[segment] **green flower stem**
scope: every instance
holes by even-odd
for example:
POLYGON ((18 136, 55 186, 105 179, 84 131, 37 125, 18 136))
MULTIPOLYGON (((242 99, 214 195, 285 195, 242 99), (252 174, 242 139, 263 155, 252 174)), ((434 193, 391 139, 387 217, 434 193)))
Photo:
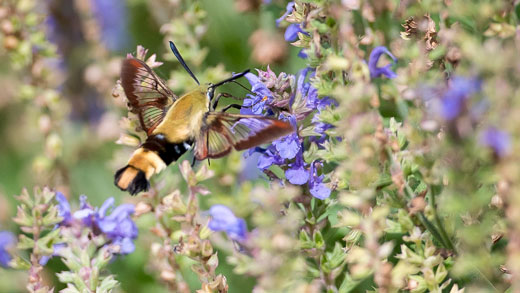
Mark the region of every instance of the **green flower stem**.
MULTIPOLYGON (((424 214, 425 213, 421 212, 417 214, 419 215, 418 219, 423 225, 432 235, 439 242, 446 248, 450 249, 449 245, 439 232, 433 223, 430 222, 424 214)), ((414 192, 412 190, 406 182, 405 183, 405 192, 410 198, 414 198, 415 196, 414 192)))
MULTIPOLYGON (((430 222, 424 214, 423 212, 420 212, 418 218, 422 225, 431 233, 433 237, 447 249, 454 250, 453 245, 449 239, 445 239, 447 235, 445 231, 445 237, 439 232, 433 223, 430 222)), ((404 187, 405 195, 410 199, 414 198, 415 194, 411 188, 405 180, 404 187)), ((391 164, 395 163, 393 159, 392 152, 389 147, 386 147, 385 150, 387 157, 391 164)), ((407 209, 405 202, 398 200, 403 209, 407 209)), ((434 208, 435 211, 435 207, 434 208)))
POLYGON ((436 201, 435 202, 436 197, 436 193, 434 189, 430 188, 430 203, 432 207, 433 215, 436 223, 439 229, 439 231, 441 235, 445 240, 448 248, 454 252, 456 254, 457 252, 455 247, 451 239, 448 235, 445 229, 437 212, 436 201))

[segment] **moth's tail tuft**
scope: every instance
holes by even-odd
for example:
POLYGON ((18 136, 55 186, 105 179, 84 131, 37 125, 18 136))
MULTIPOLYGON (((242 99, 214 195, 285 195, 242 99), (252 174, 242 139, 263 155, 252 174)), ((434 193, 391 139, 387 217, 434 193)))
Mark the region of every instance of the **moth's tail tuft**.
POLYGON ((130 194, 134 195, 142 191, 147 191, 149 188, 149 183, 144 172, 132 166, 128 165, 118 170, 115 174, 114 184, 124 191, 128 191, 130 194))

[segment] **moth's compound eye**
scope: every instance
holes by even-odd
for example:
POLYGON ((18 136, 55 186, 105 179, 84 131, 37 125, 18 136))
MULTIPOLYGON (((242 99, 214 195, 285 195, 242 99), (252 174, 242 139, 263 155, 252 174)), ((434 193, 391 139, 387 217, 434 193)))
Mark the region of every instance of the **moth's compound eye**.
POLYGON ((214 96, 214 89, 215 91, 214 87, 209 87, 208 91, 207 92, 207 96, 209 100, 212 100, 214 96))

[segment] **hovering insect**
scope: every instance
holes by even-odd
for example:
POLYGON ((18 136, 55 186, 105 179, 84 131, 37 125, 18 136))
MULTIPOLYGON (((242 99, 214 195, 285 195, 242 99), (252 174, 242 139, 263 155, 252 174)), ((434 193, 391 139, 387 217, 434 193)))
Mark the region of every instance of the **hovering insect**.
POLYGON ((215 111, 221 94, 214 98, 215 90, 220 86, 244 76, 249 70, 242 72, 215 84, 201 85, 185 62, 174 44, 170 40, 170 47, 177 59, 198 85, 195 89, 177 98, 167 86, 165 82, 154 73, 151 68, 142 61, 134 58, 125 59, 122 64, 121 73, 121 83, 129 103, 130 111, 137 114, 141 125, 148 135, 147 139, 133 154, 125 167, 118 170, 115 174, 115 185, 133 195, 148 190, 151 176, 162 171, 168 165, 175 161, 193 146, 195 159, 218 158, 227 155, 232 149, 243 150, 271 141, 294 131, 290 123, 262 116, 225 113, 229 108, 240 108, 240 105, 232 104, 220 111, 215 111))

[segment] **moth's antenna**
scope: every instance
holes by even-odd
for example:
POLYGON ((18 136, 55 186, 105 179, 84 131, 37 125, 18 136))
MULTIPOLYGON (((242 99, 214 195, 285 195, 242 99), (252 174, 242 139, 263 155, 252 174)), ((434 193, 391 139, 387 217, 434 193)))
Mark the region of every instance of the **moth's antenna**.
POLYGON ((172 41, 169 41, 170 47, 173 53, 184 68, 196 82, 199 86, 200 84, 200 83, 187 65, 186 63, 180 54, 178 50, 172 41))
POLYGON ((216 84, 212 85, 215 88, 219 86, 235 80, 242 77, 250 71, 248 68, 247 70, 246 70, 231 77, 216 84))
POLYGON ((240 83, 235 80, 232 81, 232 82, 238 85, 244 89, 245 90, 252 94, 256 94, 253 92, 249 89, 240 83))

